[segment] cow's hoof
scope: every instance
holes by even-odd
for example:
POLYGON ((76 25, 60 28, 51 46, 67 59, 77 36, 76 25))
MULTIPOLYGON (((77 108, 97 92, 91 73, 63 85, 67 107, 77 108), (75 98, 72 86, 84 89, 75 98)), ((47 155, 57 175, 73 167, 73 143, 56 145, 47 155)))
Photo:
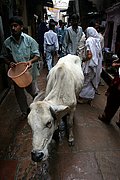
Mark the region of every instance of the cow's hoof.
POLYGON ((74 146, 74 141, 69 141, 68 144, 69 142, 69 146, 74 146))

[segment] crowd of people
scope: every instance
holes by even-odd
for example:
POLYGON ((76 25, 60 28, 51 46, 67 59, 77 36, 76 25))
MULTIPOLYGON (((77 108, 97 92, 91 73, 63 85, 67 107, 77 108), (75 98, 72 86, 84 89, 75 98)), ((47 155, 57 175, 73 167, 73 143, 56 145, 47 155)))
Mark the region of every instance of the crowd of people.
MULTIPOLYGON (((88 26, 84 32, 82 28, 79 24, 80 22, 79 16, 77 14, 73 14, 71 18, 71 23, 69 27, 67 27, 66 23, 59 19, 58 25, 52 18, 47 25, 45 22, 41 21, 38 27, 38 36, 37 40, 33 39, 32 37, 27 34, 23 32, 23 22, 20 17, 15 16, 9 19, 9 23, 11 31, 11 36, 7 38, 4 42, 1 54, 5 62, 9 67, 14 68, 17 62, 26 62, 27 66, 32 67, 32 75, 33 79, 31 84, 27 87, 25 89, 20 87, 14 83, 15 94, 21 111, 23 119, 26 118, 29 112, 29 107, 27 103, 27 100, 24 89, 34 98, 39 92, 39 89, 37 85, 37 77, 39 74, 39 68, 38 64, 40 55, 42 59, 45 67, 47 67, 48 73, 55 64, 54 60, 64 56, 68 54, 78 55, 82 61, 82 67, 85 79, 83 87, 79 95, 78 103, 90 103, 95 98, 95 94, 99 94, 98 91, 98 87, 101 81, 101 77, 103 57, 102 51, 104 47, 104 42, 103 29, 98 23, 88 26)), ((117 111, 120 105, 120 70, 116 77, 109 90, 106 107, 102 116, 98 118, 107 124, 109 124, 116 111, 117 111), (116 86, 116 80, 118 84, 116 86), (114 104, 114 109, 112 105, 112 104, 114 104)), ((114 62, 112 66, 120 67, 120 63, 114 62)), ((117 124, 120 128, 120 116, 117 124)))

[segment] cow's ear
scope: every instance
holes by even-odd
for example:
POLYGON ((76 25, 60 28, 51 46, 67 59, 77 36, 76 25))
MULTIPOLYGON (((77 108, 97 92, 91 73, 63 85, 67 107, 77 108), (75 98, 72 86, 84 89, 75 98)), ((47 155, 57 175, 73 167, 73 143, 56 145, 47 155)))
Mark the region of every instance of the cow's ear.
POLYGON ((61 105, 55 105, 57 106, 53 105, 51 107, 50 105, 50 110, 53 117, 55 118, 60 117, 60 118, 67 114, 70 110, 71 109, 67 106, 61 105))
POLYGON ((33 102, 42 101, 45 97, 45 92, 43 91, 39 92, 41 93, 37 93, 39 94, 35 97, 33 102))

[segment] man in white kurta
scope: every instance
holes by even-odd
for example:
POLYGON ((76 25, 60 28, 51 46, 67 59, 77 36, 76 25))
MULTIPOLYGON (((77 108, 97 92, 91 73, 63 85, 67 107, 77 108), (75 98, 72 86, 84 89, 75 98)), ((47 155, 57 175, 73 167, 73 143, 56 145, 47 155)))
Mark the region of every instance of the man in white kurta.
POLYGON ((77 54, 77 50, 79 42, 83 34, 83 32, 82 27, 78 26, 79 20, 79 16, 77 14, 73 14, 71 18, 71 26, 67 28, 64 38, 63 45, 63 51, 64 55, 70 54, 75 55, 77 54))

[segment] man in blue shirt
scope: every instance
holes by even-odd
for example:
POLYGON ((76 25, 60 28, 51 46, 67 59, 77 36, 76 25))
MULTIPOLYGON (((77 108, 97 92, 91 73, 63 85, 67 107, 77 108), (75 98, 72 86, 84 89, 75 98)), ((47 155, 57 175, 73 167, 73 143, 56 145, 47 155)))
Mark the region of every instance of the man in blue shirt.
POLYGON ((53 67, 54 61, 55 56, 57 60, 58 51, 59 47, 57 34, 54 32, 55 27, 55 23, 54 22, 50 22, 49 25, 49 31, 47 32, 45 32, 44 37, 44 55, 46 58, 47 65, 48 67, 48 71, 51 71, 49 70, 53 67))
POLYGON ((59 26, 58 32, 58 36, 59 48, 59 54, 61 58, 63 55, 62 49, 64 38, 66 31, 67 27, 66 29, 65 24, 63 21, 60 28, 59 26))
MULTIPOLYGON (((25 88, 28 93, 34 98, 37 95, 38 91, 36 77, 37 79, 37 75, 39 75, 38 62, 40 56, 39 52, 39 48, 37 42, 30 36, 22 32, 23 28, 23 22, 20 17, 16 16, 14 16, 10 18, 9 23, 11 31, 11 36, 6 39, 3 44, 2 53, 1 53, 5 63, 11 68, 14 68, 17 62, 26 62, 26 66, 27 64, 30 68, 31 66, 31 71, 32 77, 33 79, 31 84, 25 88)), ((25 93, 24 88, 20 88, 17 84, 13 83, 14 84, 15 94, 22 114, 21 118, 24 119, 26 118, 29 112, 29 107, 27 101, 27 99, 25 93)))

